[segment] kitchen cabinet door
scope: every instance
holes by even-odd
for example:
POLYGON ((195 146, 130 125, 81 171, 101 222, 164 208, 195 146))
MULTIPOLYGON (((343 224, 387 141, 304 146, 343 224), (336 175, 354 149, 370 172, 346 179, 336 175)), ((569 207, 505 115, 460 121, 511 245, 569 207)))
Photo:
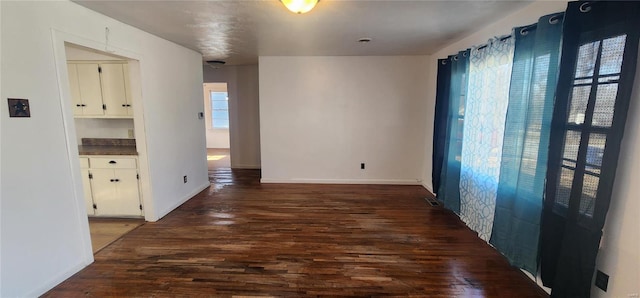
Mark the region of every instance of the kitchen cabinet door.
POLYGON ((96 204, 95 215, 124 216, 141 216, 137 174, 137 169, 92 169, 93 180, 91 180, 93 197, 94 203, 96 204))
POLYGON ((125 116, 130 115, 129 111, 131 106, 127 98, 124 69, 123 64, 101 64, 102 91, 103 97, 103 102, 106 107, 105 114, 109 116, 125 116))
POLYGON ((82 116, 102 116, 104 113, 102 99, 102 90, 100 78, 100 74, 98 69, 99 65, 90 63, 92 64, 76 64, 77 75, 82 107, 82 116))
POLYGON ((86 210, 87 214, 90 215, 94 215, 93 201, 92 196, 91 184, 91 180, 89 177, 89 169, 81 169, 82 180, 83 188, 83 192, 86 210))
POLYGON ((132 97, 130 83, 129 68, 128 64, 123 64, 124 79, 125 87, 126 100, 127 110, 127 115, 133 117, 133 112, 132 97))
POLYGON ((83 109, 78 78, 78 74, 76 64, 69 63, 67 65, 70 90, 71 99, 73 112, 74 115, 83 115, 83 109))

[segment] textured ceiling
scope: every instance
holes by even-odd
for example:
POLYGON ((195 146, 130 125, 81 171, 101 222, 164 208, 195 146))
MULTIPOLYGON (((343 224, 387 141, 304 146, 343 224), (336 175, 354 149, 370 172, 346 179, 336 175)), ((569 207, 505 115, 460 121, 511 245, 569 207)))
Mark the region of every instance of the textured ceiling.
POLYGON ((291 13, 277 0, 234 1, 73 1, 81 5, 158 36, 202 53, 204 60, 225 60, 229 64, 256 64, 258 56, 319 55, 413 55, 430 54, 451 42, 472 32, 477 28, 491 23, 497 19, 530 3, 528 0, 512 1, 411 1, 396 0, 379 1, 354 0, 350 1, 322 0, 310 13, 299 15, 291 13), (372 38, 370 43, 357 43, 358 38, 372 38))

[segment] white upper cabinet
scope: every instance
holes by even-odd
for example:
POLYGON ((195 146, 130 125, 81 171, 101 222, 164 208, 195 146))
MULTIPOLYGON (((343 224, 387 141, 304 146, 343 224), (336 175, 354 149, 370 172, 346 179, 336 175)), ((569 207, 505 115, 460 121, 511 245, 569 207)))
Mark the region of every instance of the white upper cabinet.
POLYGON ((72 99, 74 106, 74 115, 81 116, 98 116, 103 115, 102 96, 102 91, 98 64, 73 64, 69 64, 69 76, 72 99))
POLYGON ((119 61, 113 62, 99 62, 69 61, 68 64, 70 87, 74 112, 74 116, 81 118, 132 118, 133 114, 131 104, 128 77, 128 69, 127 64, 119 61))
POLYGON ((126 100, 127 110, 127 115, 133 117, 133 113, 132 98, 130 86, 129 68, 128 64, 123 64, 124 81, 125 85, 126 100))
POLYGON ((77 68, 76 64, 67 63, 68 71, 68 76, 70 87, 71 99, 74 115, 82 115, 83 113, 82 99, 81 97, 78 76, 77 68))
POLYGON ((128 84, 125 82, 125 78, 123 64, 101 64, 101 73, 103 101, 106 108, 105 113, 106 115, 115 116, 124 116, 129 115, 128 110, 130 110, 131 106, 128 102, 126 89, 128 84))

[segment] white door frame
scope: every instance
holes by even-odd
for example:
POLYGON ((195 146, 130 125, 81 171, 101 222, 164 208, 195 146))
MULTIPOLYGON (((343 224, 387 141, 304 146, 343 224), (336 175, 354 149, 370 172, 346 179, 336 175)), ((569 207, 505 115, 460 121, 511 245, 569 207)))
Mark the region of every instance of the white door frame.
POLYGON ((228 144, 228 148, 231 149, 231 120, 230 116, 231 112, 231 99, 229 99, 228 113, 229 121, 229 128, 225 129, 216 129, 212 128, 212 110, 210 96, 210 92, 226 92, 228 95, 228 83, 224 82, 208 82, 203 84, 205 116, 206 141, 208 149, 209 139, 210 135, 219 132, 226 130, 226 141, 228 144))
MULTIPOLYGON (((57 30, 52 28, 51 31, 58 83, 61 112, 63 121, 72 183, 78 226, 81 232, 84 249, 83 259, 86 266, 94 261, 88 219, 86 212, 83 192, 75 125, 70 92, 66 57, 65 42, 101 51, 128 58, 131 77, 141 77, 140 65, 144 63, 144 57, 137 53, 100 42, 57 30)), ((155 212, 151 190, 147 152, 144 115, 141 80, 133 80, 131 86, 131 93, 133 97, 133 115, 139 164, 142 201, 145 209, 145 221, 155 221, 159 218, 155 212)))

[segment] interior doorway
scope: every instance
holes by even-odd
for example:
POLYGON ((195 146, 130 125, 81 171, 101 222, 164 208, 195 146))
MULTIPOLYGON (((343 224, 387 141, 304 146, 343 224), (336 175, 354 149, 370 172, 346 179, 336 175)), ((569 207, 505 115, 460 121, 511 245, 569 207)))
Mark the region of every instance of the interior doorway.
POLYGON ((78 146, 73 149, 79 158, 85 208, 88 219, 92 250, 94 254, 144 223, 144 213, 140 185, 138 148, 136 140, 136 129, 133 108, 136 97, 131 89, 131 83, 139 84, 139 76, 131 76, 131 59, 121 56, 71 43, 64 43, 68 85, 74 126, 69 130, 68 137, 75 139, 78 146))
POLYGON ((226 81, 217 83, 203 83, 204 96, 206 140, 207 154, 207 162, 209 171, 224 168, 231 168, 230 133, 229 108, 229 99, 227 85, 226 81))

